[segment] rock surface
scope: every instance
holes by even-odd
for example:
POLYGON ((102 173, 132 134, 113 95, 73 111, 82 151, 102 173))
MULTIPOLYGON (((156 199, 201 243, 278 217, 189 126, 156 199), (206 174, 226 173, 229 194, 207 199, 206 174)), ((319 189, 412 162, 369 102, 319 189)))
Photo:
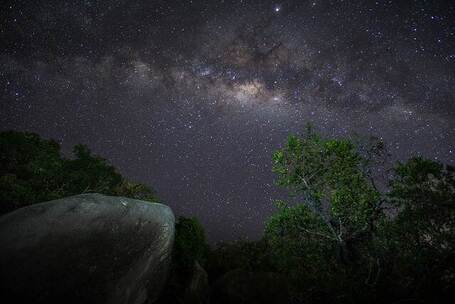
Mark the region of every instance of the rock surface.
POLYGON ((98 194, 84 194, 21 208, 0 218, 0 290, 3 299, 11 299, 12 303, 92 303, 133 304, 151 303, 156 299, 166 279, 171 256, 174 234, 174 216, 170 208, 161 204, 151 203, 127 198, 106 196, 98 194))

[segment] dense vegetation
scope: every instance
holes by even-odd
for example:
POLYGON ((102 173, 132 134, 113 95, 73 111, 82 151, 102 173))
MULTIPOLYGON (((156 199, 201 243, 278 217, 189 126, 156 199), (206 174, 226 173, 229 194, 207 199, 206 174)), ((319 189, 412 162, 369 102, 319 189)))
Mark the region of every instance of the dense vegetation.
POLYGON ((59 144, 52 140, 44 140, 36 134, 11 131, 0 133, 0 214, 28 205, 82 193, 92 192, 129 197, 151 201, 156 201, 157 199, 152 189, 142 184, 131 182, 124 178, 107 160, 92 154, 86 145, 76 145, 73 150, 74 158, 67 158, 62 155, 59 144))
MULTIPOLYGON (((240 269, 261 274, 265 280, 267 273, 283 274, 290 290, 289 297, 281 302, 306 303, 361 303, 366 301, 376 303, 448 303, 453 299, 455 286, 455 171, 453 167, 418 157, 393 165, 388 169, 388 154, 383 143, 377 139, 325 139, 309 128, 301 137, 291 136, 284 147, 273 155, 273 169, 277 176, 277 185, 289 189, 293 202, 276 201, 277 211, 267 222, 263 238, 255 242, 241 241, 223 244, 211 252, 206 266, 210 279, 215 281, 240 269)), ((277 291, 262 290, 269 294, 277 291)))
MULTIPOLYGON (((221 244, 211 251, 206 242, 203 226, 194 218, 181 218, 177 221, 173 261, 169 283, 164 292, 163 303, 195 303, 207 297, 195 297, 188 282, 194 280, 194 272, 206 269, 212 289, 229 280, 247 280, 248 289, 260 288, 263 293, 276 293, 276 289, 284 287, 278 283, 263 291, 264 282, 285 282, 287 290, 281 302, 309 303, 410 302, 415 303, 442 302, 454 295, 455 281, 455 169, 437 162, 416 157, 387 169, 386 160, 388 155, 383 143, 375 138, 367 141, 355 139, 325 139, 310 128, 301 136, 291 136, 284 147, 273 155, 273 169, 277 176, 277 184, 289 190, 293 202, 276 201, 277 211, 267 222, 263 238, 258 241, 241 241, 221 244)), ((2 213, 31 204, 85 192, 97 192, 131 197, 153 201, 157 200, 152 190, 144 185, 127 181, 103 158, 92 155, 85 145, 75 146, 73 159, 63 157, 57 142, 41 139, 37 134, 14 132, 0 133, 0 204, 2 213)))
POLYGON ((273 159, 274 169, 278 176, 278 184, 290 189, 301 203, 291 207, 283 202, 278 202, 278 212, 268 221, 265 236, 271 247, 273 264, 281 271, 288 273, 294 280, 296 293, 307 300, 321 300, 355 302, 375 299, 425 301, 448 298, 449 292, 455 288, 455 179, 454 168, 429 160, 414 157, 404 163, 398 163, 391 171, 387 181, 379 179, 377 172, 384 169, 383 160, 386 155, 384 145, 379 141, 373 140, 363 145, 347 139, 324 139, 309 128, 302 138, 291 136, 284 148, 276 152, 273 159), (387 186, 382 192, 377 185, 385 182, 387 186))

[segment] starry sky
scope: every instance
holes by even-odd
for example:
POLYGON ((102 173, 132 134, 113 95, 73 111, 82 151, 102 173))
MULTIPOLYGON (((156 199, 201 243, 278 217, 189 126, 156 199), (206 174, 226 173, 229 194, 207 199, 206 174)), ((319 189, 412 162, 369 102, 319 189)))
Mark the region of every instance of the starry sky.
POLYGON ((96 153, 108 159, 128 178, 151 185, 177 215, 197 216, 205 226, 210 242, 243 238, 256 239, 262 234, 264 220, 274 211, 273 200, 285 197, 285 193, 274 185, 274 176, 271 170, 271 154, 284 144, 289 133, 299 133, 309 121, 325 136, 373 135, 383 138, 395 160, 403 160, 413 155, 420 155, 454 165, 455 158, 455 1, 405 0, 336 0, 293 1, 211 0, 123 0, 25 1, 3 1, 0 13, 0 130, 12 129, 35 132, 46 138, 56 138, 67 154, 76 143, 85 143, 96 153))

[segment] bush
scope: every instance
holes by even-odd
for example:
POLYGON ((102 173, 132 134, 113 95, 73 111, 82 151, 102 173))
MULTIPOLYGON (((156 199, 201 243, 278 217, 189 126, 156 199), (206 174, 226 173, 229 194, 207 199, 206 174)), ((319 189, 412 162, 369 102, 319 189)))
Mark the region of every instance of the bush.
POLYGON ((206 241, 205 232, 203 227, 200 223, 197 218, 192 218, 180 217, 176 224, 176 230, 174 248, 174 262, 176 267, 180 270, 188 271, 192 269, 194 262, 198 261, 200 265, 204 266, 206 262, 209 249, 208 245, 206 241))

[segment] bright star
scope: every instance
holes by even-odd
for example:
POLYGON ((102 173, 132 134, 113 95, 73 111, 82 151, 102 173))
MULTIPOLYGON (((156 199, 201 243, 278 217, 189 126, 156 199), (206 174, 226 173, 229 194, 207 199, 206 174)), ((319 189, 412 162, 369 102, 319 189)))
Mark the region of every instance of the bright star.
POLYGON ((280 12, 281 8, 281 6, 280 5, 276 5, 274 8, 275 13, 276 12, 280 12))

